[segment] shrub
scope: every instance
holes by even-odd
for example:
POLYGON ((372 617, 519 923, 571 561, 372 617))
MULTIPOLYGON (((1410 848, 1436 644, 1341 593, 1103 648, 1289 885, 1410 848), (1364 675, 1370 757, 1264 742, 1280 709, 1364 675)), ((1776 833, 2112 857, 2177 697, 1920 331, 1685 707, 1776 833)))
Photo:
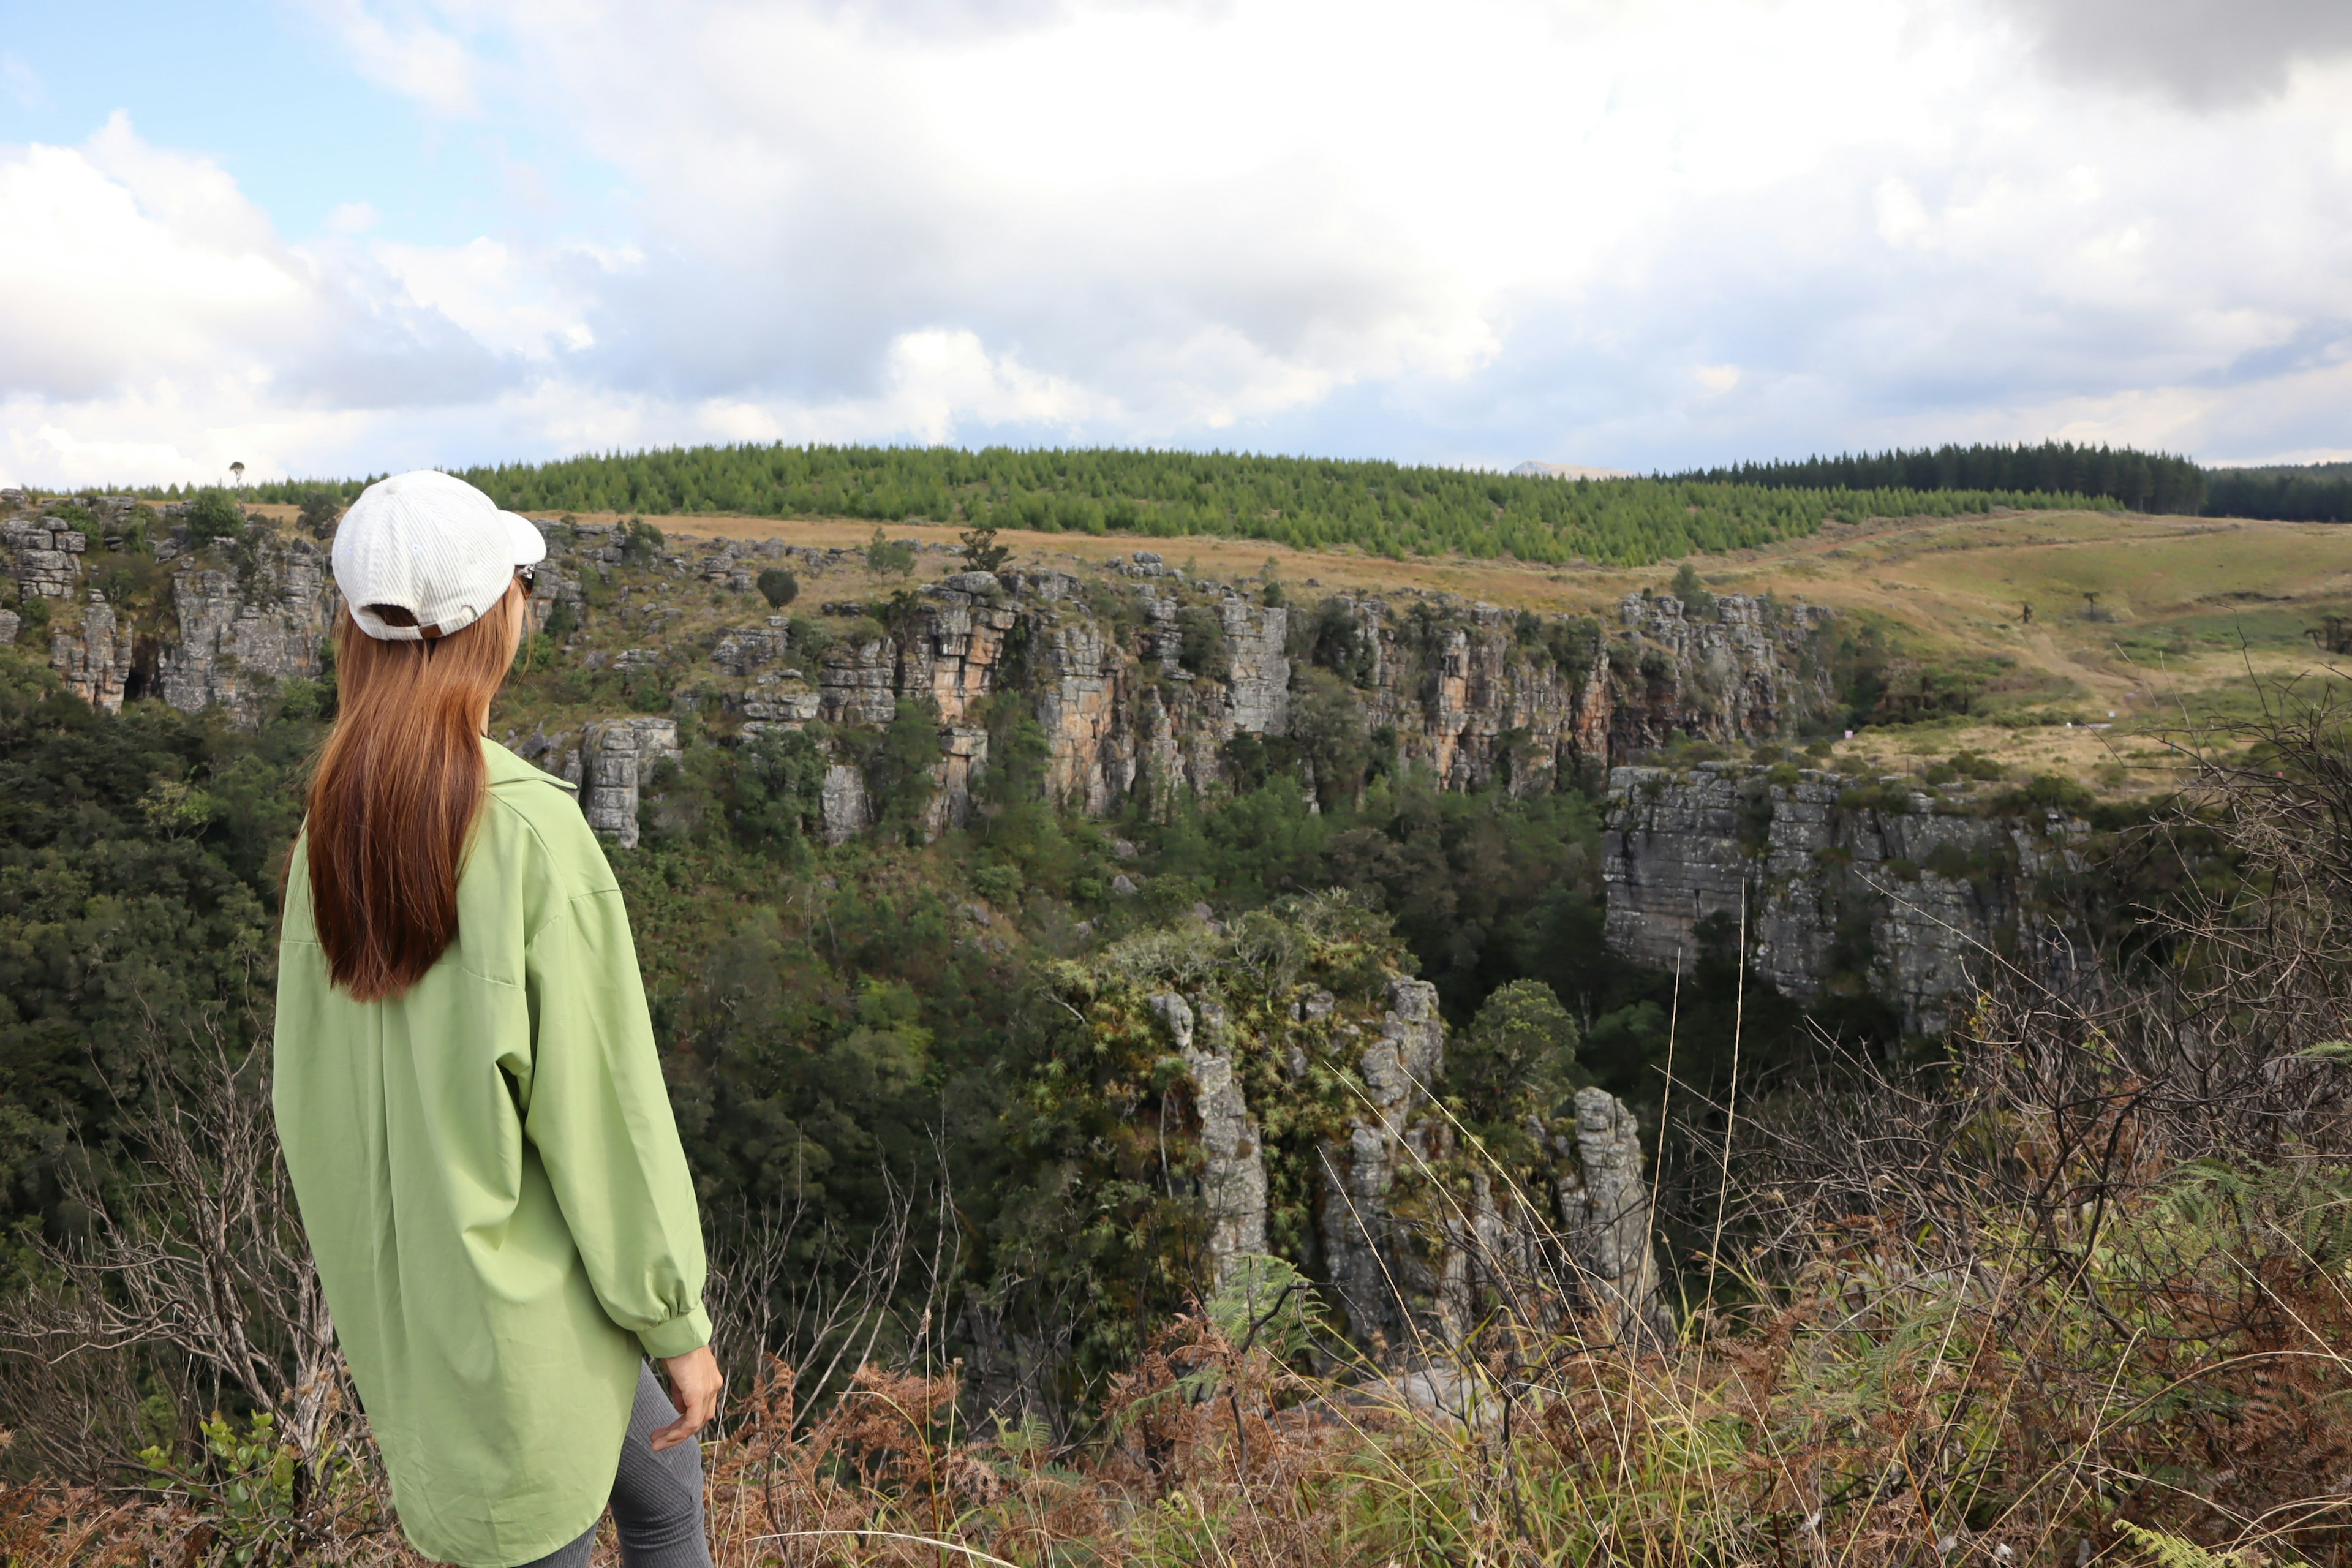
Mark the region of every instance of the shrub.
POLYGON ((2057 774, 2041 774, 2020 787, 2004 793, 1995 803, 1996 809, 2006 815, 2035 815, 2053 809, 2068 816, 2087 816, 2098 805, 2096 797, 2086 786, 2057 774))
POLYGON ((45 647, 47 640, 47 631, 52 613, 49 600, 38 595, 25 595, 16 605, 20 620, 16 640, 18 644, 35 647, 45 647))
POLYGON ((869 570, 878 574, 908 575, 913 572, 916 560, 915 550, 909 542, 888 541, 880 526, 876 526, 865 552, 869 570))
POLYGON ((637 517, 632 517, 622 528, 618 542, 625 563, 636 566, 651 565, 666 547, 666 537, 659 529, 637 517))
POLYGON ((227 493, 216 488, 198 491, 187 503, 186 520, 191 545, 201 547, 217 539, 241 539, 247 531, 247 521, 243 511, 227 493))
POLYGON ((344 509, 340 494, 323 488, 313 488, 304 492, 299 504, 298 521, 301 528, 315 536, 323 538, 331 533, 344 509))
POLYGON ((1673 593, 1683 604, 1686 616, 1693 618, 1710 618, 1715 615, 1717 607, 1714 595, 1707 590, 1693 564, 1685 560, 1679 567, 1673 581, 1673 593))
POLYGON ((1180 663, 1183 668, 1202 679, 1223 681, 1230 675, 1230 649, 1220 611, 1208 605, 1188 605, 1180 611, 1178 620, 1181 636, 1180 663))
POLYGON ((803 731, 782 731, 762 733, 738 753, 730 784, 727 819, 734 837, 747 848, 792 859, 805 855, 805 830, 816 818, 827 757, 816 741, 803 731))
POLYGON ((799 586, 796 576, 789 570, 772 567, 761 571, 757 577, 757 588, 772 609, 781 610, 797 599, 799 586))
POLYGON ((788 647, 795 654, 809 661, 819 660, 838 640, 828 624, 815 617, 805 616, 794 616, 790 619, 788 647))
POLYGON ((1018 900, 1024 880, 1016 868, 1000 863, 980 866, 971 874, 971 881, 975 890, 991 904, 1002 908, 1011 908, 1018 900))
POLYGON ((1012 554, 1010 548, 997 543, 997 529, 984 523, 961 534, 962 553, 969 570, 993 574, 1001 570, 1012 554))
POLYGON ((1360 684, 1370 677, 1374 655, 1361 624, 1345 600, 1335 597, 1323 600, 1318 606, 1313 618, 1302 627, 1308 660, 1352 684, 1360 684))
POLYGON ((1292 737, 1302 758, 1314 766, 1318 795, 1326 808, 1349 797, 1363 784, 1371 756, 1363 705, 1340 679, 1326 670, 1309 669, 1293 699, 1292 737))
POLYGON ((1548 984, 1525 978, 1503 985, 1491 994, 1470 1026, 1451 1043, 1447 1054, 1446 1080, 1475 1123, 1498 1128, 1519 1121, 1529 1112, 1547 1115, 1573 1089, 1576 1075, 1575 1058, 1580 1038, 1579 1027, 1548 984))

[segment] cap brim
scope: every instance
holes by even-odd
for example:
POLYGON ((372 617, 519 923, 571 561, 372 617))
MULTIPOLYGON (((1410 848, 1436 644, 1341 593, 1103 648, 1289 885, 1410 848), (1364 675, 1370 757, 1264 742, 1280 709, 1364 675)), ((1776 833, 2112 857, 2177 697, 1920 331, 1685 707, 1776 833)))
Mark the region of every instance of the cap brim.
POLYGON ((534 564, 544 559, 546 552, 545 538, 530 521, 517 514, 501 510, 498 514, 512 537, 513 564, 519 566, 534 564))

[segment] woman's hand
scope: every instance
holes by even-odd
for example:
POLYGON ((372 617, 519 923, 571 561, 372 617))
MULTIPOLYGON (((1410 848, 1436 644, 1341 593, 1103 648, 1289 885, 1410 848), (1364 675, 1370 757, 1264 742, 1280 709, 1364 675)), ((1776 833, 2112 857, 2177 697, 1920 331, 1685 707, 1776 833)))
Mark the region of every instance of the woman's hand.
POLYGON ((679 1419, 654 1433, 649 1447, 657 1453, 689 1439, 714 1416, 725 1381, 708 1345, 683 1355, 662 1359, 661 1363, 672 1405, 679 1411, 679 1419))

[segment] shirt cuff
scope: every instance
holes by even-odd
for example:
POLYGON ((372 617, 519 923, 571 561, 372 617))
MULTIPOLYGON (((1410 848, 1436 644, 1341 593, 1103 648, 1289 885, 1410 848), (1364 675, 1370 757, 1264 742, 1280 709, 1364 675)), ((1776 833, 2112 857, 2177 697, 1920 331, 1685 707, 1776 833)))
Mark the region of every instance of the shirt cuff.
POLYGON ((638 1338, 646 1354, 656 1361, 682 1355, 707 1345, 711 1338, 711 1324, 706 1309, 698 1302, 689 1312, 638 1332, 638 1338))

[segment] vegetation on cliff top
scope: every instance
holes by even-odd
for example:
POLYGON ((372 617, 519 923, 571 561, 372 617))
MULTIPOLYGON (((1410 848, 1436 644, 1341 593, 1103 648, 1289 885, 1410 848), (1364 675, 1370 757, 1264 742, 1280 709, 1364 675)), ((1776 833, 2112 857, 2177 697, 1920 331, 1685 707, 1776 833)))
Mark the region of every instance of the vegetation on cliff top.
MULTIPOLYGON (((2008 486, 1976 490, 1856 488, 1788 489, 1758 485, 1652 480, 1569 481, 1381 462, 1150 450, 743 446, 661 449, 465 469, 461 474, 510 509, 544 513, 569 511, 915 519, 1054 532, 1236 536, 1309 549, 1349 547, 1390 557, 1446 553, 1554 563, 1580 560, 1622 566, 1805 537, 1831 519, 1977 514, 1997 508, 2112 508, 2111 500, 2008 486)), ((320 487, 309 481, 256 487, 257 500, 295 502, 320 487)), ((361 480, 329 487, 355 495, 361 480)))

